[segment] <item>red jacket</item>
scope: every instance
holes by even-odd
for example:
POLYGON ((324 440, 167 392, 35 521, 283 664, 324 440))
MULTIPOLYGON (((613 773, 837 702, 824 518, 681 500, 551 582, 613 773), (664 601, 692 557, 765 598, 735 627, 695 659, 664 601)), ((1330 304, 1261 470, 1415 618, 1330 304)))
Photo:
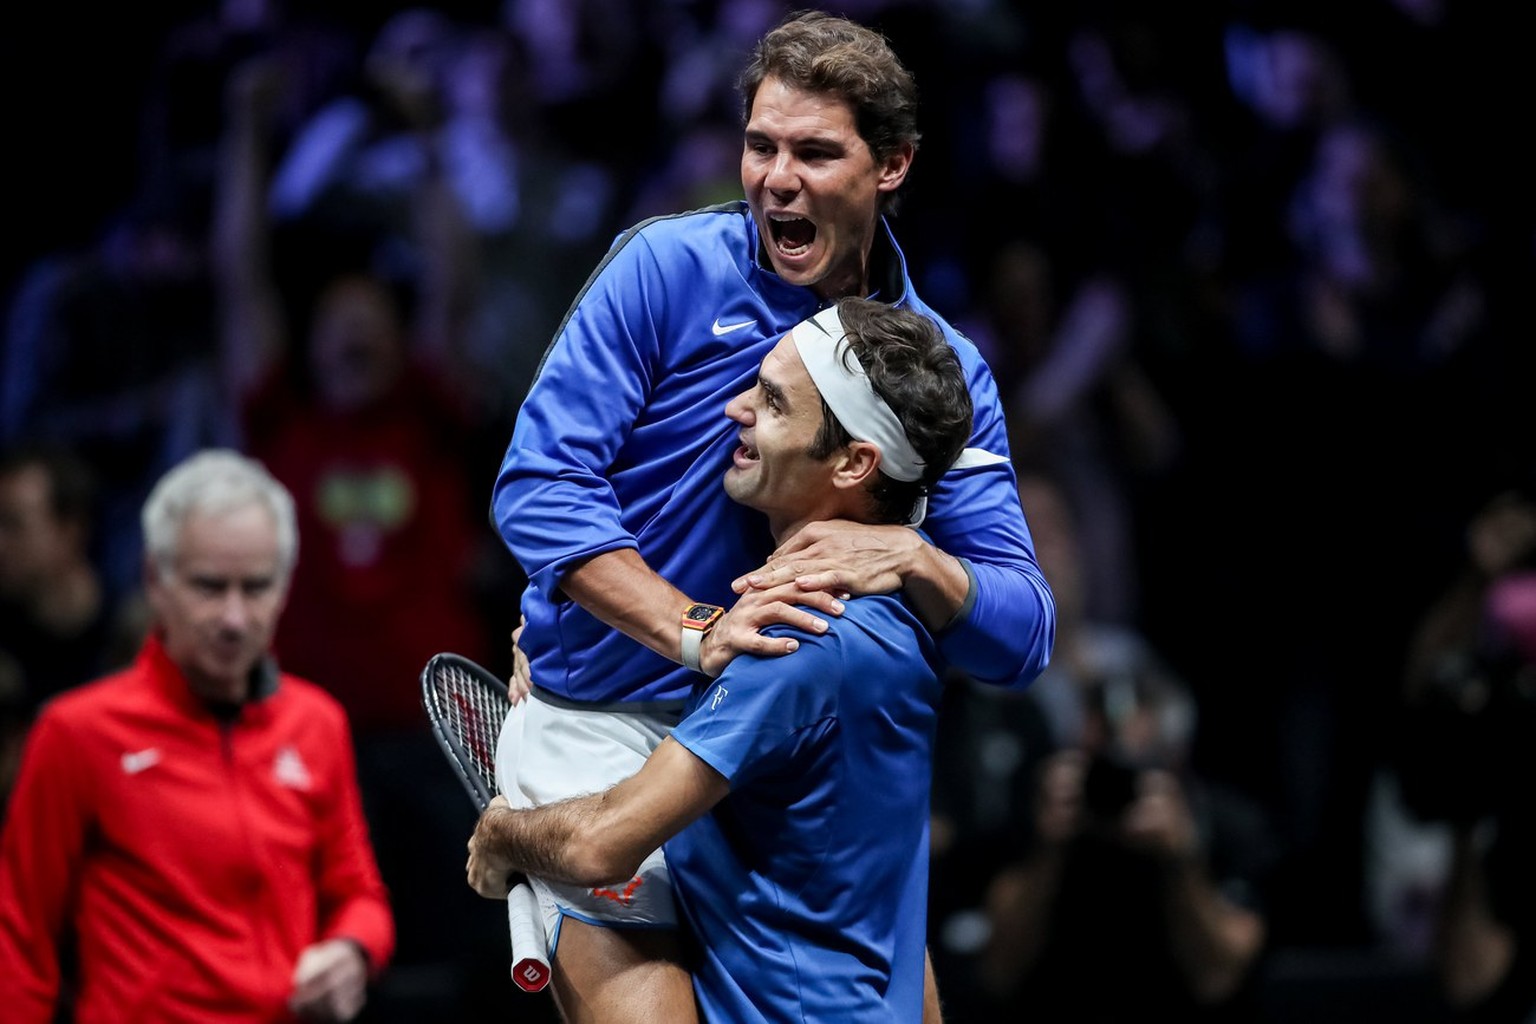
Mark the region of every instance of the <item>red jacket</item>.
POLYGON ((220 720, 195 696, 156 638, 149 639, 129 669, 61 695, 43 709, 29 737, 0 842, 0 1016, 12 1024, 48 1023, 60 986, 59 941, 71 925, 80 951, 75 1017, 80 1024, 99 1022, 268 1022, 292 1020, 285 1007, 300 950, 318 941, 343 935, 360 943, 377 972, 393 952, 394 925, 362 814, 347 720, 336 700, 308 682, 282 674, 230 721, 220 720))

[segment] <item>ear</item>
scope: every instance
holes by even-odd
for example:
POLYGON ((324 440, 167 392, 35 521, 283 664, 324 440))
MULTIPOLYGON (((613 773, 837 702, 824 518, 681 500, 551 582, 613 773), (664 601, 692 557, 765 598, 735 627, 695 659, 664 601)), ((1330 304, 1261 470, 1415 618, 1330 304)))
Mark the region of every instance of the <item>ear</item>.
POLYGON ((914 147, 909 143, 902 143, 880 163, 877 191, 884 193, 892 192, 900 187, 908 173, 915 153, 914 147))
POLYGON ((882 456, 878 447, 870 441, 853 441, 840 451, 833 466, 832 483, 835 488, 842 489, 865 488, 874 478, 879 468, 882 456))

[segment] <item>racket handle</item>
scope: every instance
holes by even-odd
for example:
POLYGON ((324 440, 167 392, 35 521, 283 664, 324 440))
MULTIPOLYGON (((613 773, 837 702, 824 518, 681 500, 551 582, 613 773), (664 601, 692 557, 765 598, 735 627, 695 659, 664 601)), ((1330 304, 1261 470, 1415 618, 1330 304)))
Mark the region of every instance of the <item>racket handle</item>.
POLYGON ((511 979, 521 989, 528 992, 540 992, 548 983, 550 975, 542 917, 537 898, 527 883, 519 882, 511 888, 507 901, 512 953, 511 979))

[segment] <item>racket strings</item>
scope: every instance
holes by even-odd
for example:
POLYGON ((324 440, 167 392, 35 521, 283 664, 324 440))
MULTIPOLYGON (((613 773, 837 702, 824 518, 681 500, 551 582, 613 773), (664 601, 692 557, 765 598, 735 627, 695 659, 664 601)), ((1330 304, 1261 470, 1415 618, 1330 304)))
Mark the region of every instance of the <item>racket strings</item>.
MULTIPOLYGON (((421 674, 424 707, 441 750, 448 758, 476 806, 483 811, 497 792, 495 773, 495 752, 503 721, 512 708, 503 683, 478 666, 446 652, 431 659, 421 674)), ((550 979, 550 973, 539 902, 525 881, 519 880, 511 888, 507 902, 513 956, 511 977, 520 989, 530 992, 542 991, 550 979)))
POLYGON ((508 702, 459 666, 441 665, 436 676, 440 701, 440 710, 468 756, 473 760, 475 768, 495 793, 495 751, 502 722, 510 706, 508 702))

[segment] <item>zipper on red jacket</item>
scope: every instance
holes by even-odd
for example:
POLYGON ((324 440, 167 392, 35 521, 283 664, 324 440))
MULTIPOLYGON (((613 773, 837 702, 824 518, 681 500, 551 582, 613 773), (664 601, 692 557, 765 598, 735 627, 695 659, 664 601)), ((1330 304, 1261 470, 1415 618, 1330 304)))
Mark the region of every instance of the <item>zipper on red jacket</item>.
MULTIPOLYGON (((248 850, 253 879, 259 884, 265 886, 265 878, 260 869, 265 860, 252 835, 248 790, 235 755, 235 732, 246 712, 243 708, 233 720, 220 722, 221 748, 235 812, 239 823, 242 845, 248 850)), ((257 923, 250 932, 255 947, 253 961, 262 965, 257 977, 280 976, 294 966, 285 962, 280 949, 274 949, 266 930, 257 923)), ((262 894, 263 898, 272 898, 272 894, 262 894)))

